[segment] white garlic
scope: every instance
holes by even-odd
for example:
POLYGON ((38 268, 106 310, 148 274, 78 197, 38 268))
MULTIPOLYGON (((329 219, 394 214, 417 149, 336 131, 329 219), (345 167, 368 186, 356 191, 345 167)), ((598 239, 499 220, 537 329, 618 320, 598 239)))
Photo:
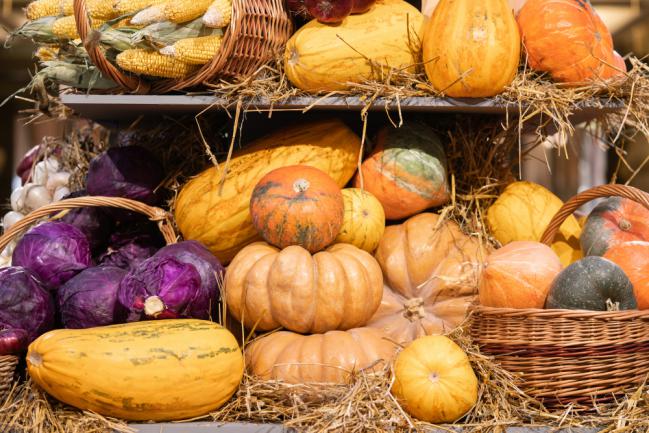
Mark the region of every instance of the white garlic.
POLYGON ((51 157, 39 162, 35 166, 32 181, 39 185, 45 185, 51 175, 58 172, 60 166, 58 161, 54 158, 51 157))
POLYGON ((10 267, 11 265, 11 257, 6 257, 0 256, 0 269, 10 267))
POLYGON ((52 201, 55 202, 62 200, 64 197, 70 194, 70 190, 67 186, 64 186, 57 188, 53 195, 52 201))
POLYGON ((11 241, 0 254, 0 256, 4 257, 8 257, 11 258, 16 246, 16 241, 11 241))
POLYGON ((13 190, 10 197, 11 205, 12 210, 19 212, 24 209, 25 187, 20 186, 13 190))
POLYGON ((50 175, 47 180, 46 185, 45 183, 46 187, 51 193, 58 189, 62 187, 67 187, 70 177, 70 173, 62 171, 61 172, 57 172, 50 175))
POLYGON ((27 184, 25 187, 26 191, 24 201, 24 206, 26 211, 32 211, 46 205, 51 203, 52 199, 51 195, 45 186, 32 184, 27 184))
POLYGON ((7 230, 20 220, 24 218, 24 215, 18 212, 12 211, 10 211, 4 215, 2 222, 3 227, 5 231, 7 230))

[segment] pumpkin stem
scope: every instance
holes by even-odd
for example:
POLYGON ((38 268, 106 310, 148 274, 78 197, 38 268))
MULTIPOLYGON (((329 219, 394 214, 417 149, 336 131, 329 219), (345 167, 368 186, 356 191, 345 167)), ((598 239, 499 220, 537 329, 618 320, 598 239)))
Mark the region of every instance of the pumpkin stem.
POLYGON ((310 186, 310 182, 306 179, 300 178, 295 181, 293 185, 293 188, 296 193, 302 193, 306 191, 307 191, 310 186))
POLYGON ((629 231, 631 228, 631 224, 628 220, 624 219, 621 219, 619 223, 619 228, 623 231, 629 231))
POLYGON ((34 351, 33 350, 30 354, 29 352, 28 360, 31 365, 35 367, 40 367, 42 364, 42 356, 38 353, 34 351))
POLYGON ((417 297, 405 301, 404 304, 405 309, 404 313, 404 317, 411 321, 420 320, 425 317, 425 312, 423 306, 425 301, 421 298, 417 297))
POLYGON ((152 317, 156 317, 165 310, 165 306, 163 302, 160 297, 156 296, 150 296, 145 300, 144 305, 144 312, 146 316, 152 317))

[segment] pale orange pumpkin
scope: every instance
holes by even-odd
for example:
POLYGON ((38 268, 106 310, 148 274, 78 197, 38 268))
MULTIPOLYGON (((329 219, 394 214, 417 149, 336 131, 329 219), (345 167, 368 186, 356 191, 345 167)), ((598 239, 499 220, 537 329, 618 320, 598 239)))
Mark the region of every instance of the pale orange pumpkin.
POLYGON ((375 255, 384 273, 385 286, 381 305, 367 325, 384 330, 391 338, 400 343, 407 343, 421 336, 448 332, 458 326, 465 318, 469 305, 474 301, 478 286, 478 278, 485 252, 479 240, 464 234, 456 223, 446 220, 442 222, 437 214, 423 213, 408 219, 404 224, 387 227, 375 255))
POLYGON ((383 283, 381 269, 376 261, 369 253, 349 244, 335 244, 326 250, 312 255, 303 248, 294 245, 281 250, 260 241, 250 245, 237 254, 226 271, 225 286, 227 306, 232 315, 249 329, 270 330, 282 327, 293 331, 305 333, 316 333, 339 329, 344 330, 365 325, 380 305, 383 283))
POLYGON ((381 371, 386 364, 392 360, 397 346, 392 342, 379 330, 371 328, 358 328, 345 331, 331 331, 323 334, 303 335, 285 331, 272 333, 259 338, 248 345, 245 351, 246 364, 249 373, 262 379, 283 381, 290 383, 348 383, 354 372, 365 371, 381 371))
POLYGON ((479 301, 481 305, 493 307, 508 308, 543 308, 544 304, 553 281, 562 269, 560 260, 556 253, 548 246, 539 242, 525 241, 515 241, 488 255, 480 278, 479 293, 479 301))
POLYGON ((643 241, 631 241, 629 242, 615 244, 607 250, 603 257, 612 261, 620 267, 628 277, 633 286, 633 290, 639 310, 649 309, 649 242, 643 241))

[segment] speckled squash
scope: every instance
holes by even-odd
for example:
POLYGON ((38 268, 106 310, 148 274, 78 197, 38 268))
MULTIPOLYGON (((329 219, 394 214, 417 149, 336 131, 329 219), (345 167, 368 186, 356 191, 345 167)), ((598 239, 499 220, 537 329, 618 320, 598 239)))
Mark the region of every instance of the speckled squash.
POLYGON ((199 241, 209 248, 222 262, 227 263, 246 245, 261 239, 253 225, 249 210, 250 200, 254 187, 264 175, 276 168, 299 164, 315 167, 330 175, 341 188, 350 180, 356 170, 360 146, 360 138, 342 122, 337 119, 311 122, 301 122, 297 125, 278 131, 253 142, 250 147, 237 154, 227 165, 223 162, 217 167, 212 167, 190 180, 180 191, 175 207, 175 219, 184 238, 199 241))
POLYGON ((272 333, 253 341, 246 349, 246 364, 249 373, 262 379, 275 380, 291 383, 334 383, 341 384, 349 382, 354 372, 364 371, 369 372, 373 371, 380 372, 392 359, 397 347, 380 330, 369 328, 357 328, 346 331, 331 331, 323 334, 303 335, 285 331, 272 333))
POLYGON ((387 219, 402 219, 416 214, 428 208, 445 204, 449 199, 449 189, 447 179, 447 162, 441 142, 433 130, 421 123, 412 123, 399 128, 385 128, 378 134, 374 151, 361 165, 360 173, 355 177, 354 187, 361 187, 376 196, 383 206, 387 219))
POLYGON ((461 232, 457 224, 451 221, 440 221, 437 214, 423 213, 409 219, 401 225, 388 226, 375 254, 384 274, 385 285, 381 305, 367 326, 381 328, 397 343, 407 343, 421 336, 449 332, 461 323, 466 316, 469 305, 474 302, 478 287, 478 279, 483 261, 486 254, 478 239, 470 237, 461 232))
POLYGON ((649 242, 639 241, 631 241, 615 245, 608 249, 603 257, 612 261, 621 267, 633 285, 633 290, 638 304, 638 308, 642 310, 649 309, 649 242))
POLYGON ((320 251, 332 243, 338 234, 342 225, 344 213, 341 189, 330 176, 317 168, 301 165, 296 165, 276 169, 264 176, 254 188, 250 204, 250 210, 254 227, 266 241, 282 249, 291 245, 298 245, 313 253, 320 251))
POLYGON ((337 243, 349 243, 372 254, 376 249, 385 230, 385 214, 382 205, 374 195, 358 188, 348 188, 342 190, 344 209, 343 223, 339 233, 335 241, 337 243))
POLYGON ((518 28, 511 8, 505 0, 440 0, 426 26, 423 43, 423 59, 427 76, 435 89, 451 97, 490 97, 501 93, 513 80, 518 70, 521 42, 518 28))
POLYGON ((619 197, 612 197, 604 200, 591 211, 584 226, 580 240, 582 249, 586 255, 603 256, 610 247, 629 241, 649 241, 649 210, 642 205, 628 199, 619 197))
POLYGON ((59 329, 44 334, 30 345, 27 356, 27 366, 30 377, 41 387, 55 398, 70 405, 106 416, 135 421, 153 420, 158 421, 186 419, 203 415, 217 409, 230 398, 238 387, 243 374, 244 365, 242 353, 233 335, 223 327, 212 322, 189 319, 140 322, 87 329, 59 329))
POLYGON ((226 271, 225 283, 227 306, 231 314, 249 329, 272 330, 281 327, 301 333, 315 333, 338 329, 344 330, 365 325, 380 305, 383 282, 381 270, 375 259, 368 253, 349 244, 334 244, 326 250, 312 255, 306 250, 298 246, 291 246, 281 250, 261 242, 246 246, 234 259, 226 271))
POLYGON ((369 80, 384 80, 393 68, 414 72, 419 61, 418 56, 423 30, 423 16, 417 8, 402 0, 381 0, 365 14, 350 15, 339 25, 326 24, 313 20, 296 31, 287 43, 284 55, 284 67, 288 78, 294 86, 308 92, 348 90, 354 83, 362 83, 369 80))

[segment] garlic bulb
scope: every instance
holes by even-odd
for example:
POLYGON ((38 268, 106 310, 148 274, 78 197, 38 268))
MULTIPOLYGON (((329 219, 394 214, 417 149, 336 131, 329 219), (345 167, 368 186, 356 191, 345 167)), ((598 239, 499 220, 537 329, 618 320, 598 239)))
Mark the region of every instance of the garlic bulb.
POLYGON ((70 190, 67 186, 63 186, 58 188, 57 188, 53 195, 53 197, 52 201, 55 202, 62 200, 65 197, 70 194, 70 190))
POLYGON ((45 186, 32 184, 31 183, 24 186, 25 190, 24 207, 26 211, 32 211, 48 204, 52 203, 52 197, 51 195, 45 186))
POLYGON ((24 218, 24 215, 21 213, 13 211, 9 211, 11 212, 6 213, 3 218, 2 224, 5 231, 7 230, 20 220, 24 218))
POLYGON ((13 190, 10 197, 11 205, 12 210, 18 212, 22 211, 24 208, 24 199, 25 187, 20 186, 13 190))
MULTIPOLYGON (((62 171, 50 174, 45 185, 48 190, 53 193, 53 192, 62 187, 67 187, 69 182, 70 177, 70 173, 62 171)), ((56 197, 53 201, 57 201, 56 197)))
POLYGON ((51 157, 39 162, 35 166, 32 181, 37 184, 41 185, 45 185, 49 177, 55 173, 59 172, 59 162, 54 158, 51 157))

